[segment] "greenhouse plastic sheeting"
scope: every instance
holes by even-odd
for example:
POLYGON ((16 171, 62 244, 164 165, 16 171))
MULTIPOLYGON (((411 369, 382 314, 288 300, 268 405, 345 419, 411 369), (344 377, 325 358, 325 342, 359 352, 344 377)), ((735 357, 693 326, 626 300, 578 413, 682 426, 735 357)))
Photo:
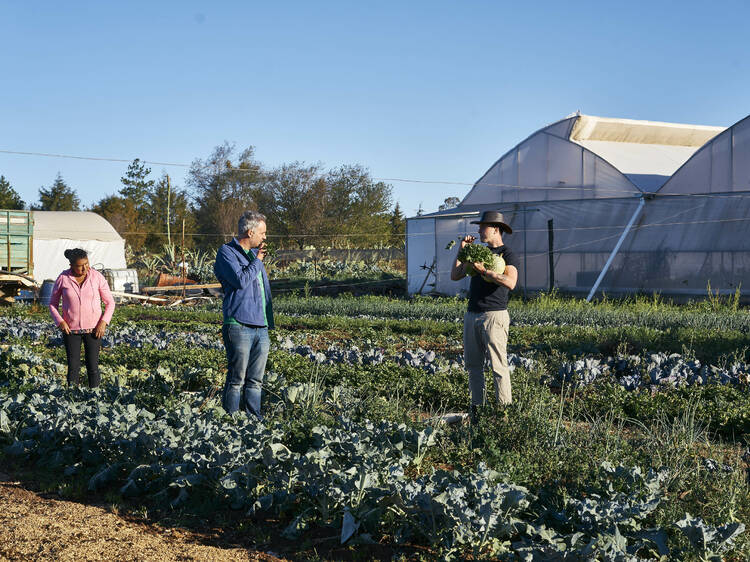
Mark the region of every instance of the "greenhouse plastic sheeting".
POLYGON ((717 127, 607 118, 584 115, 576 115, 552 124, 534 133, 500 158, 475 185, 460 204, 465 205, 527 201, 566 200, 614 197, 656 191, 703 145, 726 129, 717 127))
MULTIPOLYGON (((741 285, 750 288, 750 197, 739 197, 728 206, 726 198, 709 197, 683 198, 664 197, 648 200, 624 241, 599 289, 603 291, 663 291, 705 293, 708 283, 714 288, 732 290, 741 285)), ((638 205, 639 198, 561 202, 538 202, 528 206, 500 207, 514 230, 512 235, 504 235, 504 241, 520 259, 519 284, 526 278, 528 290, 546 290, 550 288, 550 253, 548 220, 553 220, 553 247, 554 287, 567 290, 588 291, 593 285, 638 205), (526 213, 526 230, 522 225, 526 213)), ((453 238, 477 233, 477 227, 468 220, 454 217, 435 218, 438 273, 435 290, 445 294, 456 294, 468 288, 467 282, 451 282, 450 273, 456 252, 441 250, 453 238)))
POLYGON ((520 258, 519 285, 532 290, 561 289, 588 293, 612 255, 611 264, 598 289, 605 292, 662 292, 666 294, 705 295, 708 287, 728 294, 741 286, 750 287, 750 116, 729 128, 609 119, 576 115, 539 130, 507 153, 480 179, 456 209, 409 219, 409 223, 430 220, 434 230, 437 269, 435 291, 453 295, 468 289, 467 281, 452 282, 449 276, 456 252, 442 250, 450 239, 478 232, 466 217, 487 210, 502 210, 515 232, 503 238, 520 258), (641 201, 645 203, 630 230, 623 236, 641 201), (622 237, 622 245, 613 257, 613 251, 622 237), (550 249, 550 220, 554 242, 550 249))
POLYGON ((664 194, 694 194, 750 191, 750 115, 717 136, 705 145, 668 180, 658 193, 664 194))
POLYGON ((47 279, 56 279, 59 274, 70 267, 68 261, 64 256, 64 250, 71 248, 81 248, 87 251, 90 265, 98 270, 109 269, 121 269, 127 267, 124 252, 124 240, 117 242, 104 242, 92 240, 73 240, 69 239, 51 240, 40 240, 34 239, 33 243, 34 259, 34 279, 40 283, 47 279))
POLYGON ((418 292, 421 287, 426 287, 427 291, 434 289, 434 285, 427 287, 427 283, 434 283, 434 278, 424 281, 428 275, 426 268, 431 266, 435 257, 435 219, 424 219, 426 220, 408 221, 406 232, 408 241, 406 248, 408 290, 410 294, 418 292))
POLYGON ((69 263, 64 254, 64 250, 72 248, 82 248, 88 252, 90 265, 97 269, 120 269, 126 267, 124 246, 125 242, 107 220, 97 214, 89 212, 54 212, 34 211, 33 252, 34 262, 33 277, 40 284, 47 279, 55 280, 61 272, 69 268, 69 263))

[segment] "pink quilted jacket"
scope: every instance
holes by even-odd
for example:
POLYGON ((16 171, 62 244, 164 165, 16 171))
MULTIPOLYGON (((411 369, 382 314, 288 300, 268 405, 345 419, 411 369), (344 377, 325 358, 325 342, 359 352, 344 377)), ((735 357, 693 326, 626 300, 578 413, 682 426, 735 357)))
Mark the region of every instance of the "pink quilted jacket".
POLYGON ((109 324, 114 313, 115 303, 106 280, 103 275, 94 269, 90 269, 82 285, 78 285, 70 269, 62 272, 58 277, 53 287, 49 308, 56 325, 59 325, 64 320, 72 330, 91 330, 102 320, 109 324), (62 296, 62 316, 58 310, 59 303, 62 296), (101 306, 102 300, 105 304, 105 309, 102 314, 101 306))

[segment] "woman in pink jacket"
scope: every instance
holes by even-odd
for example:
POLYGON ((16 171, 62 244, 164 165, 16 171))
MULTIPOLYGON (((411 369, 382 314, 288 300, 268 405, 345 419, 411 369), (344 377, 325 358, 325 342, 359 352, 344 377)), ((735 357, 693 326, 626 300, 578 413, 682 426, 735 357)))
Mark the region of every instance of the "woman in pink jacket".
POLYGON ((68 371, 67 376, 68 384, 79 385, 81 345, 83 341, 89 386, 93 388, 98 386, 100 382, 98 359, 102 337, 113 315, 115 304, 106 279, 96 269, 90 269, 87 253, 83 249, 67 249, 64 254, 70 263, 70 269, 63 271, 58 277, 54 285, 49 306, 50 312, 56 324, 62 332, 66 350, 68 371), (57 308, 62 296, 62 316, 57 308), (101 302, 105 302, 105 309, 102 313, 101 302))

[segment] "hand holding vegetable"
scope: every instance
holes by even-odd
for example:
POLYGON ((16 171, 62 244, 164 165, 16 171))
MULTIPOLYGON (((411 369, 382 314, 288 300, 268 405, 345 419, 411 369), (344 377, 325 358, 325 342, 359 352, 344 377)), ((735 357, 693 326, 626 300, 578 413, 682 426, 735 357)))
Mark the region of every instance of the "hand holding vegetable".
POLYGON ((488 270, 500 273, 504 273, 506 265, 503 258, 493 253, 488 247, 481 245, 468 242, 461 249, 458 254, 457 259, 462 262, 466 263, 466 274, 472 276, 478 274, 485 275, 488 270))
POLYGON ((476 273, 483 276, 487 271, 487 269, 483 263, 481 262, 475 262, 471 264, 472 267, 476 273))
POLYGON ((466 235, 461 241, 461 243, 460 248, 463 249, 466 245, 471 244, 475 241, 475 237, 471 235, 466 235))

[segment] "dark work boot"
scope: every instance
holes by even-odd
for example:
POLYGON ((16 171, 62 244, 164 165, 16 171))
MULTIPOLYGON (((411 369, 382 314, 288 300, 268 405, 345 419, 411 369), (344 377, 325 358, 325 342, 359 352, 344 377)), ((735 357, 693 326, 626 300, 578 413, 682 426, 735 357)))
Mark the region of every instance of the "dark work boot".
POLYGON ((477 425, 479 422, 479 415, 478 406, 474 404, 472 404, 470 408, 470 421, 471 425, 477 425))

